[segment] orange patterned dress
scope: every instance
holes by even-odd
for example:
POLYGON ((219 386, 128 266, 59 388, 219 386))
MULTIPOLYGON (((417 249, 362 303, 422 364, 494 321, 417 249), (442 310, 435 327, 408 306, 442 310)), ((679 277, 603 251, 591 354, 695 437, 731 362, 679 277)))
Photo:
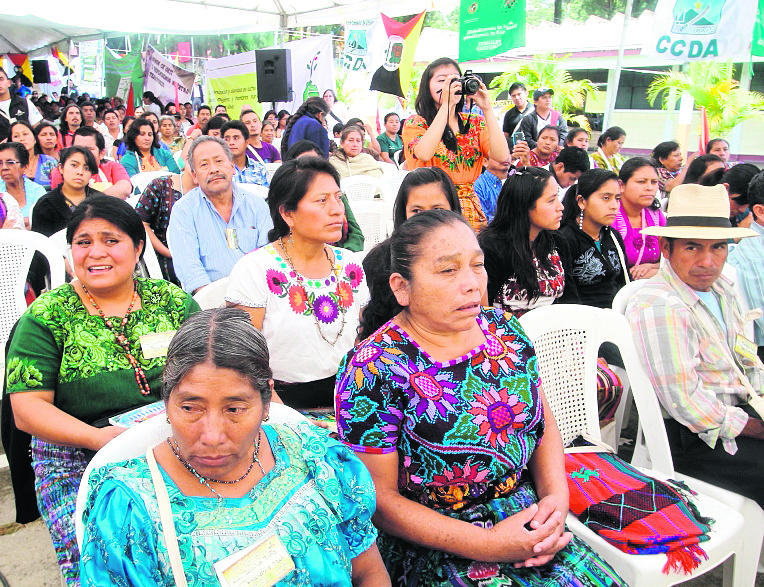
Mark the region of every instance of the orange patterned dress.
MULTIPOLYGON (((406 161, 410 170, 422 167, 438 167, 444 170, 456 186, 463 215, 477 233, 487 225, 487 218, 473 189, 473 184, 481 173, 484 159, 488 157, 490 145, 488 130, 483 116, 472 114, 469 118, 470 125, 466 134, 457 134, 457 152, 449 150, 441 140, 438 146, 435 155, 427 161, 418 160, 412 151, 429 128, 425 120, 421 115, 414 115, 406 120, 403 132, 403 140, 406 161)), ((467 123, 468 113, 459 113, 463 120, 467 123)))

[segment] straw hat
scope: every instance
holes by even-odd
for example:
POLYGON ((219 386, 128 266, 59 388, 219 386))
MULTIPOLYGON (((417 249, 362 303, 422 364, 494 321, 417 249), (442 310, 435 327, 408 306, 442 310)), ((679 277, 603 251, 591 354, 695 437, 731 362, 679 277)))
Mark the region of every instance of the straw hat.
POLYGON ((729 219, 730 210, 728 194, 723 185, 709 186, 702 186, 695 184, 684 184, 676 187, 671 191, 669 209, 667 213, 665 226, 651 226, 642 230, 640 234, 667 237, 715 240, 759 236, 756 232, 747 228, 733 227, 729 219))

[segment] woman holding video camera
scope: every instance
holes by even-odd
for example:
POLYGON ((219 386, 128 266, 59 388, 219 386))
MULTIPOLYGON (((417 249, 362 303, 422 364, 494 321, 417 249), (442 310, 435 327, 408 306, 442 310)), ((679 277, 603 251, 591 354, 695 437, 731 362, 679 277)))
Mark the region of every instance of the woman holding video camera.
POLYGON ((477 197, 473 190, 473 183, 481 173, 484 159, 489 156, 495 160, 504 161, 509 157, 508 147, 501 128, 493 112, 491 101, 486 87, 480 79, 468 74, 463 77, 457 63, 450 58, 441 58, 430 63, 423 73, 415 104, 416 114, 406 121, 403 132, 404 151, 408 168, 413 169, 420 167, 438 167, 444 170, 456 185, 463 214, 476 233, 488 222, 477 197), (475 105, 482 111, 482 115, 473 110, 475 105))

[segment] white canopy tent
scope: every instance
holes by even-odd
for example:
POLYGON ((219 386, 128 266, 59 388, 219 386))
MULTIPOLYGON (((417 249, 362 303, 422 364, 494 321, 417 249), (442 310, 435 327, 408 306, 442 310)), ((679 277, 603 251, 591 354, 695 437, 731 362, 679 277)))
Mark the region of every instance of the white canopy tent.
POLYGON ((32 53, 36 50, 70 39, 83 40, 134 33, 165 34, 226 34, 271 31, 297 27, 339 23, 352 20, 378 17, 381 11, 390 16, 414 14, 426 9, 441 9, 430 0, 147 0, 132 0, 128 3, 109 5, 80 0, 65 2, 58 0, 38 0, 32 4, 5 2, 0 9, 0 53, 32 53))

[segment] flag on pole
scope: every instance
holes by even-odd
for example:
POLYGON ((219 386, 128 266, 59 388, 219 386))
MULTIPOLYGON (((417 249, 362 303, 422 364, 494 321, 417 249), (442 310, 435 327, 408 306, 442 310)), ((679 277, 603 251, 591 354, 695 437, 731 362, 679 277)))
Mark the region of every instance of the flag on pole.
POLYGON ((700 106, 701 125, 699 139, 699 150, 700 154, 705 153, 706 146, 710 140, 710 133, 707 114, 705 107, 700 106))
POLYGON ((764 0, 758 0, 758 9, 753 31, 753 37, 751 49, 751 54, 757 56, 764 56, 764 0))
POLYGON ((9 75, 12 78, 19 74, 23 85, 31 88, 33 84, 31 79, 33 78, 29 56, 26 54, 21 54, 9 53, 5 56, 13 63, 14 69, 13 73, 9 75))
POLYGON ((404 23, 396 21, 383 14, 381 16, 385 31, 388 37, 383 56, 383 64, 374 73, 371 80, 370 89, 399 96, 405 98, 403 87, 408 87, 412 69, 414 55, 422 27, 426 10, 404 23))

